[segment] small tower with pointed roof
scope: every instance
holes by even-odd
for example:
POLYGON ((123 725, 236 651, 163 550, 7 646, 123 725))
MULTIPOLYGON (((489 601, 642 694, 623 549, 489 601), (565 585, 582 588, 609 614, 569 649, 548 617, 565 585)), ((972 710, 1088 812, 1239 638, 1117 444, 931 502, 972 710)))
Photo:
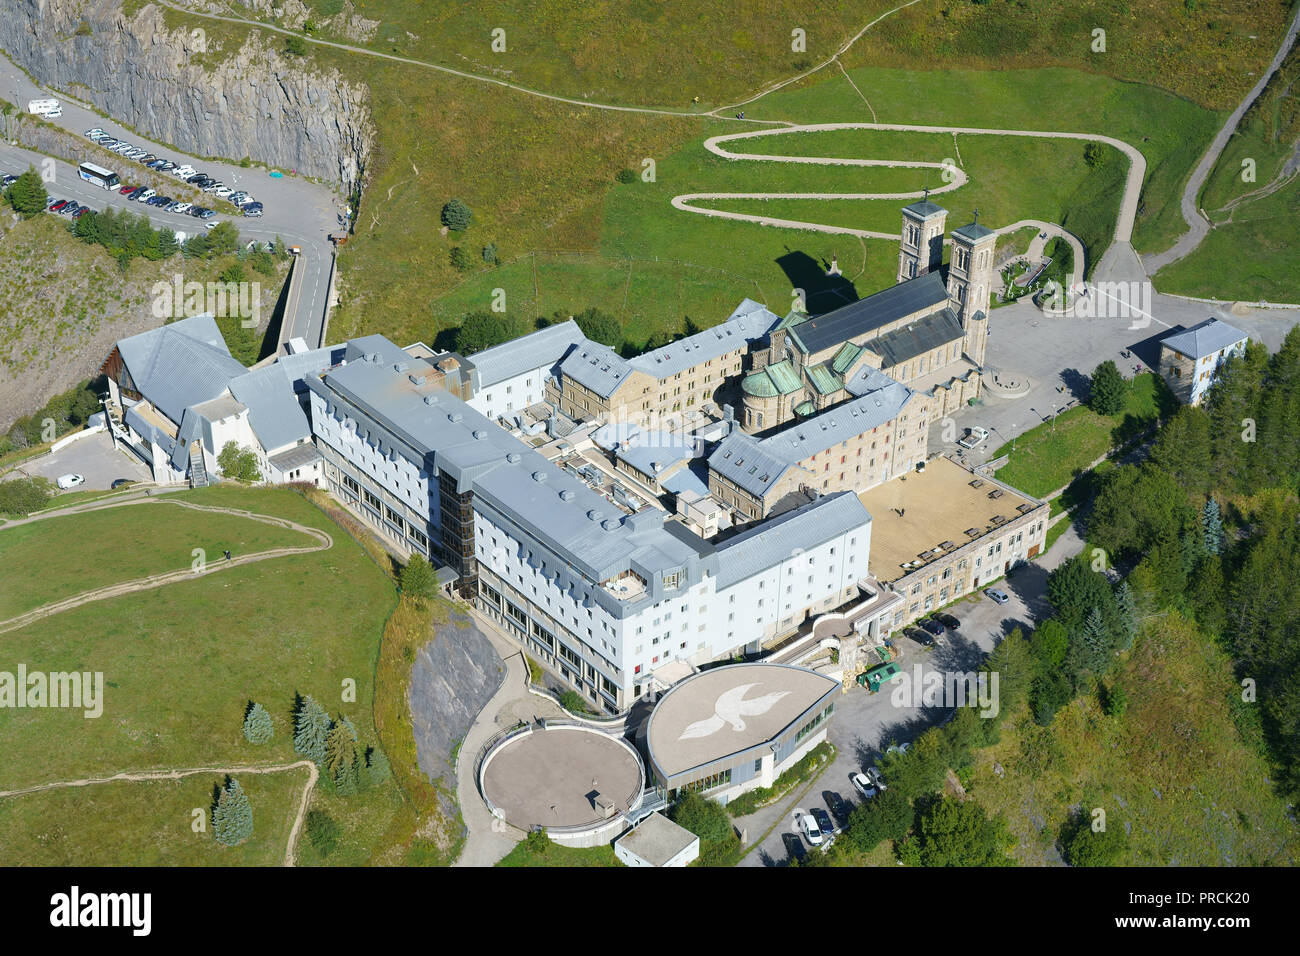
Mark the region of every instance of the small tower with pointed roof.
POLYGON ((946 225, 947 211, 929 200, 927 187, 923 200, 905 206, 902 213, 902 227, 897 282, 902 282, 940 270, 942 263, 943 241, 946 225))
POLYGON ((947 279, 947 291, 954 311, 966 335, 965 350, 968 357, 978 365, 983 365, 987 332, 987 319, 993 275, 993 261, 997 233, 978 222, 978 209, 973 222, 955 229, 952 234, 952 250, 947 279))

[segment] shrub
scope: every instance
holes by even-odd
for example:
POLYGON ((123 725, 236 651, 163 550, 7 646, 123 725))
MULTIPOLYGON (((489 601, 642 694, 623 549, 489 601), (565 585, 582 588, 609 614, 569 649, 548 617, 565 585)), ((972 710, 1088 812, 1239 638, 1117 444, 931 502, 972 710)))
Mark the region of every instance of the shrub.
POLYGON ((436 576, 430 562, 418 553, 414 555, 400 574, 400 585, 403 593, 415 598, 425 600, 433 597, 436 590, 436 576))
POLYGON ((285 40, 285 52, 294 56, 303 57, 307 56, 307 44, 303 38, 296 36, 288 36, 285 40))
POLYGON ((635 171, 629 168, 623 168, 618 171, 615 177, 617 182, 624 184, 630 184, 636 181, 637 177, 635 171))
POLYGON ((338 823, 325 812, 318 810, 310 810, 307 815, 305 821, 305 827, 309 840, 322 857, 328 857, 337 847, 341 833, 338 823))
POLYGON ((590 712, 586 701, 576 690, 566 690, 560 697, 560 703, 567 710, 571 712, 581 714, 590 712))
POLYGON ((0 513, 24 516, 40 508, 52 497, 54 490, 52 483, 43 478, 36 477, 0 481, 0 513))
POLYGON ((449 230, 460 232, 468 228, 473 218, 472 210, 459 198, 453 198, 446 203, 441 211, 440 220, 449 230))
POLYGON ((467 271, 471 266, 471 259, 462 246, 455 246, 451 248, 449 258, 450 264, 459 271, 467 271))

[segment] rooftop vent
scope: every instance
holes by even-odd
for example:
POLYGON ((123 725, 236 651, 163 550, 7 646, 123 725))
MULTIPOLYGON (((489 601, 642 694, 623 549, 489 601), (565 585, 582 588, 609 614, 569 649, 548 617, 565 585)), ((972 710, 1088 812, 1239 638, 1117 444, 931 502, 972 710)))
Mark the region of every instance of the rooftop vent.
POLYGON ((437 404, 437 398, 433 395, 426 395, 423 400, 426 405, 432 406, 437 404))
POLYGON ((596 509, 592 509, 587 512, 587 517, 591 520, 598 521, 603 517, 600 511, 596 509))
POLYGON ((602 528, 607 531, 613 531, 619 527, 619 521, 612 519, 607 519, 602 522, 602 528))
POLYGON ((571 501, 575 496, 574 492, 569 489, 564 489, 559 492, 561 500, 566 501, 571 501))
POLYGON ((521 459, 521 455, 518 453, 512 452, 507 454, 506 459, 507 462, 513 464, 518 463, 521 459))
POLYGON ((1004 493, 1001 489, 996 489, 988 493, 990 499, 996 499, 1002 497, 1004 493))
POLYGON ((545 472, 539 470, 532 473, 533 480, 540 483, 546 481, 548 476, 545 472))
POLYGON ((411 383, 417 386, 423 386, 426 382, 426 378, 423 376, 412 374, 407 377, 411 383))
POLYGON ((449 421, 453 423, 458 423, 463 420, 463 414, 459 412, 452 412, 447 415, 449 421))
POLYGON ((487 431, 483 429, 475 429, 472 433, 473 437, 480 440, 487 438, 487 431))
POLYGON ((408 371, 409 367, 409 364, 405 362, 398 362, 400 363, 395 363, 393 367, 395 371, 400 373, 408 371))

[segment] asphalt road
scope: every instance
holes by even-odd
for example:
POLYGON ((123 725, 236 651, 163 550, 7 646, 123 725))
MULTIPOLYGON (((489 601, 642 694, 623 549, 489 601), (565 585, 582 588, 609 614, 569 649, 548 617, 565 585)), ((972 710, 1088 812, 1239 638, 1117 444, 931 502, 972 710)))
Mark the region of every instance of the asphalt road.
MULTIPOLYGON (((302 275, 296 310, 286 313, 281 340, 298 335, 314 348, 323 344, 328 314, 328 288, 333 252, 328 234, 338 230, 337 217, 344 205, 328 187, 292 176, 271 177, 266 170, 201 159, 159 143, 78 103, 61 92, 41 88, 4 56, 0 54, 0 96, 24 108, 29 99, 51 97, 61 100, 62 116, 49 121, 81 138, 87 129, 98 128, 171 161, 190 164, 232 186, 248 191, 265 205, 262 218, 220 216, 210 222, 228 218, 236 223, 244 240, 272 241, 277 237, 302 249, 301 261, 294 263, 302 275)), ((73 164, 57 162, 55 182, 48 187, 51 195, 75 200, 96 210, 112 205, 148 215, 153 223, 192 234, 203 225, 192 217, 166 213, 128 201, 115 191, 99 189, 79 179, 73 164)), ((0 169, 16 173, 44 158, 39 153, 0 143, 0 169)), ((124 157, 110 167, 127 183, 133 181, 132 174, 143 167, 124 157)))

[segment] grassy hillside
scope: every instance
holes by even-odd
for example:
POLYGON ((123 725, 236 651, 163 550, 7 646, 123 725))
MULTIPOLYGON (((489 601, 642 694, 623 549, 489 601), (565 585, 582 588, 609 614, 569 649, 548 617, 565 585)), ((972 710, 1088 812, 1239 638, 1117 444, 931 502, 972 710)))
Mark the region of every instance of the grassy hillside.
POLYGON ((1272 770, 1259 740, 1237 713, 1244 709, 1228 655, 1187 620, 1175 615, 1149 622, 1111 684, 1122 688, 1130 702, 1122 716, 1105 716, 1095 698, 1078 699, 1061 711, 1049 728, 1040 728, 1025 715, 1004 726, 1000 743, 980 752, 967 790, 992 812, 1000 812, 1019 841, 1015 854, 1026 865, 1060 862, 1054 846, 1074 809, 1105 809, 1108 828, 1121 828, 1127 833, 1121 864, 1204 866, 1295 865, 1300 849, 1300 835, 1270 783, 1272 770))

